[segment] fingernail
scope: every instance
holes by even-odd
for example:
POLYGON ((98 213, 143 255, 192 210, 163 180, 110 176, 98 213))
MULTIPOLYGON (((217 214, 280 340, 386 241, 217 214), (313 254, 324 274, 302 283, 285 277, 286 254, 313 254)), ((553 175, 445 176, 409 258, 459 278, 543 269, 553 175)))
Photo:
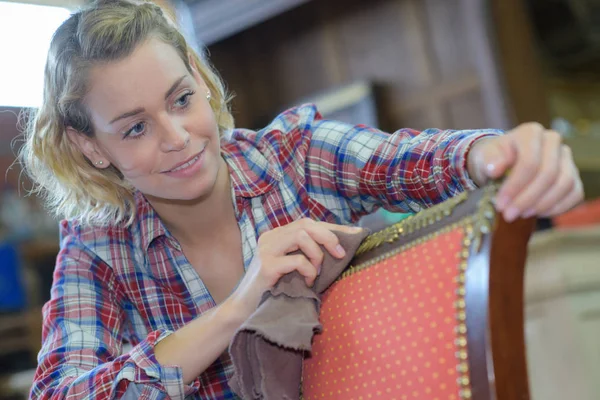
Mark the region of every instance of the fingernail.
POLYGON ((496 200, 496 207, 498 211, 503 211, 504 209, 507 205, 509 201, 509 199, 507 196, 503 195, 502 196, 498 196, 496 200))
POLYGON ((320 274, 322 269, 322 265, 319 265, 317 268, 317 275, 318 275, 320 274))
POLYGON ((363 228, 358 226, 356 226, 351 229, 355 232, 359 232, 363 230, 363 228))
POLYGON ((507 222, 511 222, 515 220, 519 213, 519 209, 515 207, 509 207, 504 214, 504 217, 507 222))
POLYGON ((496 168, 496 164, 495 162, 491 162, 486 165, 486 169, 488 173, 493 174, 496 168))
POLYGON ((528 210, 522 214, 523 218, 528 218, 532 217, 536 214, 536 210, 534 209, 530 209, 528 210))
POLYGON ((336 252, 337 252, 339 256, 343 257, 346 253, 342 246, 338 244, 336 247, 336 252))

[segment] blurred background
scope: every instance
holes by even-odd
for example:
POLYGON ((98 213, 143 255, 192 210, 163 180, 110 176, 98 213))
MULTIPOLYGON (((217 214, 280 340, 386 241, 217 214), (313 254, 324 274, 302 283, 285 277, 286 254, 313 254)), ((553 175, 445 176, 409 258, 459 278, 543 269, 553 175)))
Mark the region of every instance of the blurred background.
MULTIPOLYGON (((524 121, 538 121, 560 132, 572 148, 586 188, 586 204, 554 220, 541 220, 531 242, 527 278, 527 344, 532 392, 535 399, 600 399, 600 204, 600 4, 599 0, 234 0, 160 0, 160 5, 166 8, 197 49, 206 53, 234 94, 233 109, 238 127, 260 128, 287 107, 304 102, 315 102, 326 117, 371 125, 390 132, 401 127, 465 129, 470 128, 510 128, 524 121)), ((24 398, 30 385, 41 335, 41 307, 48 297, 58 245, 57 221, 46 214, 35 197, 26 197, 29 184, 14 161, 22 126, 20 113, 35 108, 41 100, 43 63, 52 33, 83 0, 32 0, 27 3, 0 1, 0 268, 0 399, 24 398)), ((405 216, 380 212, 364 221, 374 227, 405 216)))

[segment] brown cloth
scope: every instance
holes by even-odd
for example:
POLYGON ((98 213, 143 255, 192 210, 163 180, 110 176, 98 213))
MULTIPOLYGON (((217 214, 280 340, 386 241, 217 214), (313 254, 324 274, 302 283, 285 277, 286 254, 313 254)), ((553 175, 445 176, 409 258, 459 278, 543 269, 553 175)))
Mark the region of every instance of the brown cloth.
POLYGON ((370 232, 365 229, 355 234, 348 234, 334 231, 346 253, 344 259, 337 259, 332 256, 322 247, 325 255, 320 274, 311 288, 307 286, 303 277, 296 271, 282 277, 270 291, 266 292, 258 308, 235 333, 229 349, 235 372, 228 382, 234 392, 244 400, 294 400, 299 399, 302 368, 304 353, 310 351, 313 334, 321 332, 322 327, 319 321, 320 294, 330 286, 348 265, 359 246, 370 232))

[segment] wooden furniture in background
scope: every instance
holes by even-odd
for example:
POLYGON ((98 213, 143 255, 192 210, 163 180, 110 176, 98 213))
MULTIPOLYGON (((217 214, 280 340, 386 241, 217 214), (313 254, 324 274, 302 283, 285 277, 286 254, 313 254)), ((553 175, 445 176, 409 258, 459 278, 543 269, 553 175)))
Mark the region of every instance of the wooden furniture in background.
POLYGON ((191 21, 196 37, 203 45, 207 46, 224 39, 262 22, 279 15, 311 0, 203 0, 201 1, 187 1, 188 9, 192 16, 191 21))
MULTIPOLYGON (((549 103, 551 90, 546 77, 548 68, 544 63, 525 0, 375 0, 367 2, 356 0, 303 1, 269 0, 256 9, 261 18, 249 22, 253 13, 249 3, 247 23, 216 36, 205 33, 199 23, 196 29, 199 41, 209 43, 210 58, 236 96, 232 104, 238 127, 260 128, 286 107, 325 90, 360 81, 373 82, 377 88, 378 110, 382 130, 392 131, 401 127, 466 129, 491 128, 509 129, 523 122, 537 121, 549 127, 554 116, 549 103)), ((600 195, 600 170, 594 154, 599 146, 598 140, 567 140, 573 148, 576 162, 581 169, 588 199, 600 195)), ((197 22, 209 14, 206 8, 212 2, 190 1, 190 11, 197 22)))
POLYGON ((35 359, 41 346, 42 315, 40 307, 35 307, 15 314, 0 315, 0 356, 3 356, 16 353, 20 351, 28 351, 31 357, 32 364, 35 364, 35 359))
MULTIPOLYGON (((495 45, 495 54, 494 61, 498 64, 507 102, 512 114, 512 120, 516 123, 536 121, 549 128, 551 121, 548 98, 540 52, 535 41, 530 18, 527 12, 526 0, 494 0, 488 2, 490 35, 495 45)), ((474 1, 478 3, 485 3, 480 1, 474 1)))
POLYGON ((359 81, 374 82, 379 88, 381 123, 384 130, 393 130, 406 126, 421 129, 428 127, 461 128, 497 127, 508 128, 513 122, 505 111, 501 74, 488 69, 496 63, 485 7, 479 6, 474 14, 471 10, 474 3, 486 3, 463 0, 375 0, 368 2, 356 0, 329 0, 316 2, 312 1, 235 35, 209 45, 211 59, 236 97, 233 104, 238 126, 258 128, 288 105, 328 89, 359 81), (491 57, 488 63, 482 62, 485 57, 491 57))
POLYGON ((303 395, 305 399, 365 399, 370 395, 380 398, 414 398, 527 400, 529 396, 524 336, 524 277, 527 243, 534 226, 534 220, 521 220, 508 225, 494 211, 492 201, 496 187, 491 185, 467 195, 463 194, 371 235, 358 250, 350 268, 323 296, 320 319, 323 325, 323 333, 314 337, 311 356, 305 360, 303 376, 303 395))

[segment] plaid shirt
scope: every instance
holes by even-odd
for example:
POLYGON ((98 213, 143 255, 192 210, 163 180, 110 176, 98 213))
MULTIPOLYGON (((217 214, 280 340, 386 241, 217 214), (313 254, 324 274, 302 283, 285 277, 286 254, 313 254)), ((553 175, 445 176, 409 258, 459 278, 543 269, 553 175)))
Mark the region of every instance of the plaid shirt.
MULTIPOLYGON (((58 255, 50 301, 44 307, 43 344, 31 394, 33 399, 94 399, 123 398, 160 399, 164 398, 229 399, 236 398, 226 383, 232 369, 228 356, 224 355, 190 385, 184 385, 180 367, 159 365, 152 350, 159 341, 213 307, 215 302, 192 266, 186 259, 177 241, 166 229, 153 209, 141 194, 136 193, 137 210, 135 223, 128 227, 113 226, 106 228, 84 226, 74 221, 62 221, 61 226, 61 249, 58 255), (123 342, 130 342, 130 350, 123 351, 123 342)), ((465 159, 470 145, 480 137, 501 134, 497 131, 400 130, 390 135, 374 129, 321 119, 314 107, 307 105, 281 113, 267 128, 257 132, 237 128, 220 146, 230 171, 235 209, 242 237, 244 261, 246 268, 252 259, 259 234, 304 217, 341 224, 350 224, 381 206, 393 211, 415 211, 446 199, 460 191, 475 187, 466 172, 465 159)))

